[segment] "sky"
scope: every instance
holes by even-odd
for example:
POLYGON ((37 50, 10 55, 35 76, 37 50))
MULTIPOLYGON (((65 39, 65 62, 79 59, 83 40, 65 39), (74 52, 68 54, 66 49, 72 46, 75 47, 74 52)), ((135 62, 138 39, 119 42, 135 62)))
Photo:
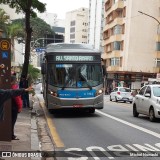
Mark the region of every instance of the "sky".
POLYGON ((58 19, 65 19, 65 16, 66 12, 67 12, 83 7, 89 8, 89 0, 38 0, 40 1, 47 4, 46 7, 48 13, 56 13, 58 17, 58 19))

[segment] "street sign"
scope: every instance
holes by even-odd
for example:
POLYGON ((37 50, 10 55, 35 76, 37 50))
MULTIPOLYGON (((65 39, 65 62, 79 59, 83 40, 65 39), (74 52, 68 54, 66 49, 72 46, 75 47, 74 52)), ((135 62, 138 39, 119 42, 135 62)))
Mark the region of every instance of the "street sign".
POLYGON ((45 48, 36 48, 36 52, 41 52, 45 51, 45 48))
MULTIPOLYGON (((11 87, 10 77, 11 75, 11 40, 6 38, 0 38, 0 88, 3 89, 10 89, 11 87)), ((12 134, 11 129, 11 122, 12 124, 11 117, 11 101, 6 101, 4 105, 2 106, 0 106, 0 141, 11 141, 12 134)))

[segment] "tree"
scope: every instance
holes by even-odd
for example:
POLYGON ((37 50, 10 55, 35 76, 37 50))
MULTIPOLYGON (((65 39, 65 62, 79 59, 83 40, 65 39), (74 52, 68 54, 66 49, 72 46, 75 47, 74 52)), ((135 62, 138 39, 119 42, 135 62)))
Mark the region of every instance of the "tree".
POLYGON ((34 11, 35 9, 42 13, 46 10, 45 5, 47 5, 42 3, 38 0, 0 0, 0 4, 7 4, 10 6, 8 7, 14 8, 16 9, 16 13, 18 13, 23 12, 25 15, 25 29, 26 33, 25 42, 25 56, 24 63, 22 71, 22 75, 26 75, 27 77, 28 71, 29 62, 30 54, 30 46, 32 31, 32 29, 30 25, 30 17, 36 17, 36 13, 34 11))
MULTIPOLYGON (((46 33, 52 35, 54 35, 55 34, 53 30, 52 30, 50 25, 45 22, 45 21, 40 18, 37 17, 33 18, 35 17, 31 17, 30 23, 33 31, 32 32, 32 37, 35 39, 32 39, 33 41, 38 39, 39 38, 43 38, 41 37, 45 36, 46 33)), ((24 25, 25 23, 25 19, 21 18, 23 19, 16 19, 12 21, 12 24, 18 23, 24 25)))
POLYGON ((36 68, 33 67, 33 65, 29 65, 28 70, 28 72, 29 84, 33 83, 33 82, 39 78, 40 78, 40 70, 36 68))
MULTIPOLYGON (((23 26, 19 23, 10 23, 12 24, 8 24, 7 31, 7 38, 8 36, 11 40, 11 44, 13 48, 14 46, 14 41, 17 36, 17 40, 19 36, 20 37, 24 36, 24 30, 23 26)), ((14 61, 15 60, 15 56, 14 51, 13 53, 11 48, 11 60, 14 61)))
POLYGON ((9 14, 8 16, 4 10, 0 8, 0 29, 2 29, 6 34, 7 30, 7 24, 9 23, 10 19, 9 14))
POLYGON ((46 33, 49 34, 53 34, 54 36, 54 34, 53 30, 52 30, 50 25, 48 24, 43 20, 37 17, 33 18, 31 18, 31 24, 33 31, 32 35, 35 39, 42 38, 42 35, 43 37, 46 33))

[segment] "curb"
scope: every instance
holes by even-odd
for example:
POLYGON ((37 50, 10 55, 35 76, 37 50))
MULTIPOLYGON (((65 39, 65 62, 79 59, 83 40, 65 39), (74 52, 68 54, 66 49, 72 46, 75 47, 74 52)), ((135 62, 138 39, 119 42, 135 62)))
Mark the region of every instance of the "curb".
MULTIPOLYGON (((29 99, 31 99, 30 101, 30 105, 32 109, 31 112, 31 150, 36 151, 40 151, 40 144, 38 136, 37 126, 37 122, 36 115, 35 110, 34 112, 35 102, 34 104, 35 100, 33 96, 31 96, 33 97, 29 99)), ((41 158, 30 158, 33 160, 41 160, 41 158)))
MULTIPOLYGON (((41 106, 40 105, 40 99, 36 96, 34 96, 34 101, 33 105, 32 114, 31 112, 33 119, 32 117, 33 127, 33 142, 35 141, 35 137, 34 137, 36 133, 36 139, 38 139, 38 143, 35 145, 39 146, 39 150, 42 151, 55 151, 55 147, 51 137, 47 122, 46 123, 46 118, 44 114, 44 112, 41 106)), ((56 158, 54 157, 43 157, 42 160, 53 160, 56 158)), ((34 144, 32 144, 33 146, 34 148, 34 144)))

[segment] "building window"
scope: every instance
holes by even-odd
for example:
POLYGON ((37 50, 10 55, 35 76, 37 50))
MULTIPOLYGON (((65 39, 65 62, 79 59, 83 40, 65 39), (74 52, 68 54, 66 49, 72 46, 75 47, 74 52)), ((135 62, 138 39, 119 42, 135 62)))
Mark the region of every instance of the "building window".
POLYGON ((75 26, 75 21, 71 21, 70 26, 75 26))
POLYGON ((120 58, 118 58, 114 57, 116 58, 111 58, 111 63, 110 61, 111 66, 120 66, 120 58))
POLYGON ((113 50, 120 50, 121 48, 121 42, 117 41, 116 41, 114 42, 113 43, 113 50))
POLYGON ((111 52, 111 44, 106 44, 108 45, 105 45, 104 49, 106 53, 109 52, 111 52))
POLYGON ((75 39, 75 34, 70 34, 70 39, 75 39))
POLYGON ((116 25, 113 30, 113 34, 115 35, 120 34, 122 34, 122 26, 120 25, 116 25))
POLYGON ((82 35, 82 38, 87 38, 87 36, 82 35))
POLYGON ((75 27, 71 27, 73 28, 70 28, 70 32, 72 33, 75 32, 75 27))
POLYGON ((159 51, 160 51, 160 42, 156 42, 156 50, 159 51))
POLYGON ((154 61, 156 61, 156 67, 160 67, 160 59, 158 58, 154 61))

